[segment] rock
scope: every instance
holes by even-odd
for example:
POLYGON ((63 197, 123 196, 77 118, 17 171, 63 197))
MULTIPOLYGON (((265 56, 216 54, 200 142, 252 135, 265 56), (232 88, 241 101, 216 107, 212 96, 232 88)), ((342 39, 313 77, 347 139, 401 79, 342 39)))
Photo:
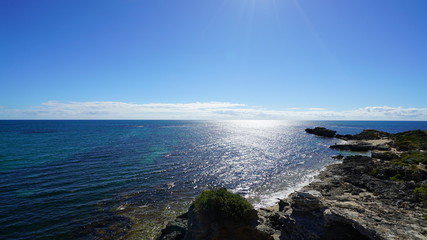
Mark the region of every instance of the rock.
POLYGON ((373 151, 372 154, 372 158, 378 158, 376 159, 386 160, 391 161, 389 160, 395 159, 399 157, 398 155, 392 152, 375 151, 373 151))
POLYGON ((336 137, 337 138, 344 140, 374 140, 386 138, 390 138, 392 135, 392 134, 382 131, 375 130, 371 129, 366 129, 368 130, 363 130, 361 133, 353 135, 347 134, 345 135, 337 134, 336 137))
POLYGON ((348 151, 364 152, 376 149, 376 147, 370 144, 362 143, 358 143, 356 144, 339 144, 331 145, 330 148, 333 149, 348 151))
POLYGON ((340 154, 335 156, 331 157, 334 159, 342 160, 344 157, 344 156, 340 154))
POLYGON ((290 206, 275 214, 271 212, 262 212, 264 220, 276 229, 280 229, 280 239, 293 239, 297 240, 308 239, 416 239, 426 239, 427 233, 427 223, 423 218, 422 204, 416 201, 413 196, 413 191, 420 183, 412 182, 393 182, 389 178, 381 179, 371 174, 373 168, 384 169, 389 168, 394 173, 401 171, 405 174, 401 166, 392 166, 388 163, 365 156, 350 156, 343 159, 342 163, 328 166, 318 177, 317 181, 313 182, 299 191, 293 193, 286 199, 281 200, 290 206))
POLYGON ((321 127, 316 127, 313 129, 309 128, 305 129, 306 132, 312 134, 319 136, 331 138, 335 137, 336 131, 331 130, 321 127))
POLYGON ((353 140, 353 135, 347 134, 346 135, 336 134, 336 135, 335 137, 339 139, 346 140, 353 140))
POLYGON ((279 207, 279 211, 283 211, 289 207, 289 203, 288 202, 281 199, 277 199, 280 201, 278 203, 279 207))
POLYGON ((291 200, 290 204, 292 209, 299 212, 304 212, 316 210, 321 209, 322 205, 318 197, 314 196, 313 193, 307 192, 296 192, 292 194, 289 197, 291 200))
POLYGON ((171 232, 167 234, 163 234, 162 232, 162 236, 159 238, 157 239, 162 240, 180 240, 184 239, 184 236, 186 236, 178 232, 173 231, 175 232, 171 232))
POLYGON ((188 219, 188 213, 186 213, 179 216, 175 219, 167 224, 165 228, 161 231, 161 236, 157 239, 160 240, 179 240, 184 239, 185 235, 187 231, 188 223, 187 225, 188 219))
POLYGON ((392 135, 391 134, 383 131, 381 131, 370 129, 366 129, 368 130, 363 130, 361 133, 353 135, 353 139, 356 140, 372 140, 384 138, 388 138, 392 135))
POLYGON ((362 152, 375 150, 384 151, 389 151, 390 147, 385 143, 380 143, 380 144, 370 141, 372 142, 366 141, 360 141, 352 140, 352 142, 345 144, 335 144, 330 146, 329 148, 339 150, 349 151, 362 152))
POLYGON ((269 216, 277 218, 277 220, 272 219, 272 222, 276 221, 281 223, 279 225, 281 230, 280 239, 304 240, 309 239, 338 239, 342 240, 346 239, 362 240, 369 239, 369 237, 359 232, 352 224, 352 222, 342 217, 331 212, 331 210, 326 208, 327 209, 317 209, 314 211, 305 212, 293 211, 293 209, 286 213, 271 215, 269 216))
POLYGON ((389 151, 391 148, 386 144, 379 144, 381 145, 377 145, 375 149, 381 151, 389 151))
MULTIPOLYGON (((256 228, 255 224, 246 224, 230 221, 217 221, 210 217, 212 216, 206 216, 198 214, 197 212, 190 208, 189 215, 189 219, 188 223, 189 227, 184 239, 187 240, 255 240, 272 240, 268 233, 270 233, 271 229, 265 226, 263 229, 270 229, 266 232, 261 231, 256 228)), ((258 219, 257 218, 257 213, 254 209, 254 220, 258 219)))

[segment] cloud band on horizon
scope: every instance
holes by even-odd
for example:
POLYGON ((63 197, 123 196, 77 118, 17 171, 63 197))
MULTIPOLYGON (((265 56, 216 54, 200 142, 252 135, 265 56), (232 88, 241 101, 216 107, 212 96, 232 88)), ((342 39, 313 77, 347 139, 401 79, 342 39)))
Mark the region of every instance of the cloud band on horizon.
POLYGON ((289 108, 285 110, 273 110, 250 106, 244 104, 225 102, 204 102, 182 103, 148 103, 142 104, 108 101, 80 102, 66 102, 48 101, 37 106, 26 109, 13 109, 0 106, 0 119, 149 119, 216 120, 241 119, 263 119, 286 120, 427 120, 427 108, 410 108, 383 106, 371 106, 350 110, 340 111, 330 110, 323 108, 289 108))

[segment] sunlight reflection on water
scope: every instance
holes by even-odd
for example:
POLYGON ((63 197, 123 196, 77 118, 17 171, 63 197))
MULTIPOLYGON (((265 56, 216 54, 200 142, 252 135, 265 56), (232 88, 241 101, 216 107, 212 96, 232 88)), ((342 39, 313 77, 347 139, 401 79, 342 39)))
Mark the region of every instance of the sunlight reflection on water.
MULTIPOLYGON (((283 197, 306 182, 321 168, 332 161, 329 156, 333 153, 326 147, 332 140, 316 138, 303 132, 306 125, 299 122, 249 120, 245 121, 78 121, 31 122, 36 133, 30 136, 15 129, 9 129, 3 136, 3 144, 8 144, 6 158, 2 164, 9 164, 3 179, 14 179, 13 183, 4 181, 3 213, 11 215, 12 222, 2 228, 10 239, 27 239, 35 233, 30 230, 17 233, 15 227, 25 228, 26 224, 49 226, 45 233, 54 236, 77 233, 83 239, 104 230, 121 233, 116 219, 131 219, 132 226, 129 232, 129 239, 139 239, 147 234, 153 238, 164 222, 177 214, 186 210, 190 203, 202 190, 214 187, 225 187, 244 196, 257 207, 268 206, 276 203, 276 197, 283 197), (47 220, 41 219, 29 223, 24 219, 36 219, 40 215, 47 216, 47 220), (7 161, 10 156, 24 160, 11 164, 7 161), (56 132, 40 133, 39 129, 54 128, 56 132), (75 225, 65 228, 71 215, 75 225), (18 208, 27 215, 15 213, 18 208), (17 143, 24 141, 30 143, 24 146, 17 143), (70 199, 66 203, 60 199, 70 199)), ((16 122, 16 128, 29 128, 28 123, 16 122)))
POLYGON ((240 120, 238 121, 227 121, 217 122, 216 129, 217 136, 210 146, 221 153, 218 157, 217 161, 206 168, 205 176, 216 176, 219 185, 228 187, 232 191, 243 195, 249 199, 256 207, 260 207, 275 204, 277 197, 283 197, 310 181, 320 168, 333 161, 329 160, 330 152, 326 149, 313 160, 312 152, 321 150, 323 146, 316 145, 311 138, 307 138, 299 126, 297 122, 293 122, 266 120, 240 120))

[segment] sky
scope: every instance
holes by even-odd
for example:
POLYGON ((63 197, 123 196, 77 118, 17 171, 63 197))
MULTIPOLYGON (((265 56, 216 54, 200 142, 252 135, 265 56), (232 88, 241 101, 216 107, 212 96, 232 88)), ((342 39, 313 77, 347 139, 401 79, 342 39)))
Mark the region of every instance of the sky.
POLYGON ((90 0, 59 1, 55 0, 5 0, 0 3, 0 119, 257 119, 310 120, 427 120, 427 0, 360 0, 354 1, 314 0, 90 0))

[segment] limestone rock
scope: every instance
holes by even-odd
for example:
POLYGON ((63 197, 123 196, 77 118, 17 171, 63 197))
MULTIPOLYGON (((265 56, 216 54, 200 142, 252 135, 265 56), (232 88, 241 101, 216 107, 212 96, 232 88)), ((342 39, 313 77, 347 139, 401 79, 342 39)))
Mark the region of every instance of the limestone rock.
POLYGON ((331 130, 321 127, 316 127, 313 129, 309 128, 305 129, 306 132, 312 134, 319 136, 331 138, 335 137, 336 131, 331 130))
POLYGON ((186 213, 179 216, 175 219, 167 224, 165 228, 161 231, 161 236, 157 239, 160 240, 180 240, 184 239, 188 226, 188 213, 186 213))

